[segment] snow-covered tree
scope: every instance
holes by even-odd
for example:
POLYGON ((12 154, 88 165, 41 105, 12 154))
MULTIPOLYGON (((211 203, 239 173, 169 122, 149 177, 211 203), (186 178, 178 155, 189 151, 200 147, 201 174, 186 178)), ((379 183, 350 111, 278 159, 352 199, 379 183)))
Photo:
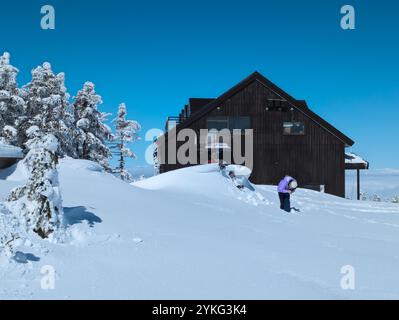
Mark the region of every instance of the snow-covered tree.
POLYGON ((23 242, 23 238, 24 232, 20 226, 18 218, 10 212, 7 208, 0 204, 0 253, 4 253, 8 257, 14 256, 17 247, 23 242))
POLYGON ((0 142, 10 144, 18 145, 19 139, 18 135, 19 133, 18 129, 23 118, 25 107, 25 102, 22 96, 22 91, 18 88, 16 80, 19 70, 10 64, 10 54, 6 52, 0 57, 0 142))
POLYGON ((104 123, 106 120, 107 114, 103 113, 98 110, 98 106, 103 102, 101 96, 97 95, 95 91, 95 85, 90 82, 86 82, 82 90, 80 90, 74 100, 73 106, 74 106, 75 125, 77 129, 76 136, 76 152, 78 158, 94 161, 100 164, 107 169, 109 168, 109 159, 112 155, 110 150, 107 145, 107 141, 111 140, 112 134, 111 129, 104 123))
POLYGON ((157 139, 155 139, 153 144, 154 148, 153 153, 153 161, 154 171, 154 175, 159 175, 160 173, 160 164, 161 166, 158 148, 157 139))
POLYGON ((371 197, 371 201, 377 202, 381 202, 382 200, 380 196, 376 194, 375 194, 371 197))
POLYGON ((30 150, 23 162, 30 175, 26 184, 13 190, 8 197, 5 204, 9 211, 13 213, 26 228, 27 231, 33 231, 43 238, 47 238, 60 227, 63 215, 62 202, 59 186, 57 169, 58 159, 57 151, 58 149, 58 140, 53 134, 44 134, 36 125, 27 130, 27 135, 29 139, 26 146, 30 150))
POLYGON ((140 125, 137 121, 131 120, 126 120, 127 114, 127 110, 126 106, 123 102, 119 107, 118 116, 113 121, 115 125, 116 132, 114 136, 114 143, 111 148, 113 149, 113 153, 118 157, 118 167, 113 171, 118 174, 121 179, 125 181, 132 181, 132 176, 126 168, 126 158, 136 158, 134 152, 129 148, 129 144, 139 139, 138 133, 141 129, 140 125))
POLYGON ((361 201, 367 201, 368 200, 368 196, 367 193, 363 192, 362 193, 361 191, 360 196, 361 201))
MULTIPOLYGON (((74 124, 73 110, 68 101, 69 97, 65 85, 65 77, 63 73, 55 75, 53 72, 49 63, 45 63, 32 71, 32 81, 24 87, 26 94, 25 100, 27 104, 26 113, 26 118, 21 129, 25 131, 32 126, 37 126, 44 134, 51 134, 55 136, 59 143, 58 153, 62 156, 68 156, 75 157, 74 141, 73 136, 75 131, 74 124)), ((29 138, 25 137, 25 143, 29 138)))

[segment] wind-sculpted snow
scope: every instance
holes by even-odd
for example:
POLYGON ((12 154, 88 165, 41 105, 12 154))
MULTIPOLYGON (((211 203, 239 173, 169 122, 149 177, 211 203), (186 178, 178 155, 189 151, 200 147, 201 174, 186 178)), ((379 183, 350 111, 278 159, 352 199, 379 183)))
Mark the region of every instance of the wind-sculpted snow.
MULTIPOLYGON (((129 185, 103 171, 91 162, 67 159, 60 163, 60 182, 63 196, 65 217, 69 236, 67 243, 56 245, 34 237, 21 248, 17 258, 10 262, 0 257, 0 299, 48 298, 53 299, 176 299, 312 299, 344 299, 399 298, 399 258, 396 251, 399 246, 399 206, 395 204, 351 201, 306 190, 299 190, 294 194, 292 204, 297 210, 290 214, 280 211, 275 186, 252 186, 248 183, 242 192, 214 165, 189 168, 168 173, 129 185), (56 273, 54 290, 44 290, 40 287, 42 266, 52 266, 56 273), (354 267, 356 280, 355 290, 341 289, 342 267, 348 265, 354 267)), ((5 187, 14 181, 0 181, 0 190, 3 196, 5 187)))

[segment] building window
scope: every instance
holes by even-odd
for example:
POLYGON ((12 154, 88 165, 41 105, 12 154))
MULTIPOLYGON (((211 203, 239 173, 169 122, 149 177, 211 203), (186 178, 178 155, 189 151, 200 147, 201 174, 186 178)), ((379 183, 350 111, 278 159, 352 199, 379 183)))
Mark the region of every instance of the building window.
POLYGON ((240 117, 216 117, 210 118, 207 120, 207 124, 208 130, 210 130, 215 129, 219 131, 225 129, 233 130, 236 129, 246 130, 247 129, 251 129, 250 117, 244 116, 240 117))
POLYGON ((300 122, 284 122, 283 125, 283 134, 286 135, 304 135, 305 133, 305 128, 304 123, 300 122))

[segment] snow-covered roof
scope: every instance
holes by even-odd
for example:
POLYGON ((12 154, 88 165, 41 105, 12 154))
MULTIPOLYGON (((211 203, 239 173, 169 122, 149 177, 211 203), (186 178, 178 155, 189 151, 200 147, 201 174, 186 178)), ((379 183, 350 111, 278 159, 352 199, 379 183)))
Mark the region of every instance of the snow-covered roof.
POLYGON ((364 159, 360 156, 350 152, 346 152, 348 153, 345 153, 345 161, 346 169, 369 169, 369 162, 364 159))
POLYGON ((345 163, 356 164, 368 164, 368 162, 361 157, 353 153, 346 153, 345 156, 345 163))
POLYGON ((0 144, 0 158, 13 158, 22 159, 24 156, 21 148, 5 144, 1 143, 0 144))

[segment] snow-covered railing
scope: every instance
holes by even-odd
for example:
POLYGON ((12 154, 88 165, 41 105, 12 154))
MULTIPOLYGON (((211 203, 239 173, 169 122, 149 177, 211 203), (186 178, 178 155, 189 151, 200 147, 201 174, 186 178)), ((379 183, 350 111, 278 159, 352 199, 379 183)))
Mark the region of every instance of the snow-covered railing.
POLYGON ((368 164, 368 162, 359 156, 353 153, 346 153, 345 156, 345 162, 348 163, 357 163, 368 164))

